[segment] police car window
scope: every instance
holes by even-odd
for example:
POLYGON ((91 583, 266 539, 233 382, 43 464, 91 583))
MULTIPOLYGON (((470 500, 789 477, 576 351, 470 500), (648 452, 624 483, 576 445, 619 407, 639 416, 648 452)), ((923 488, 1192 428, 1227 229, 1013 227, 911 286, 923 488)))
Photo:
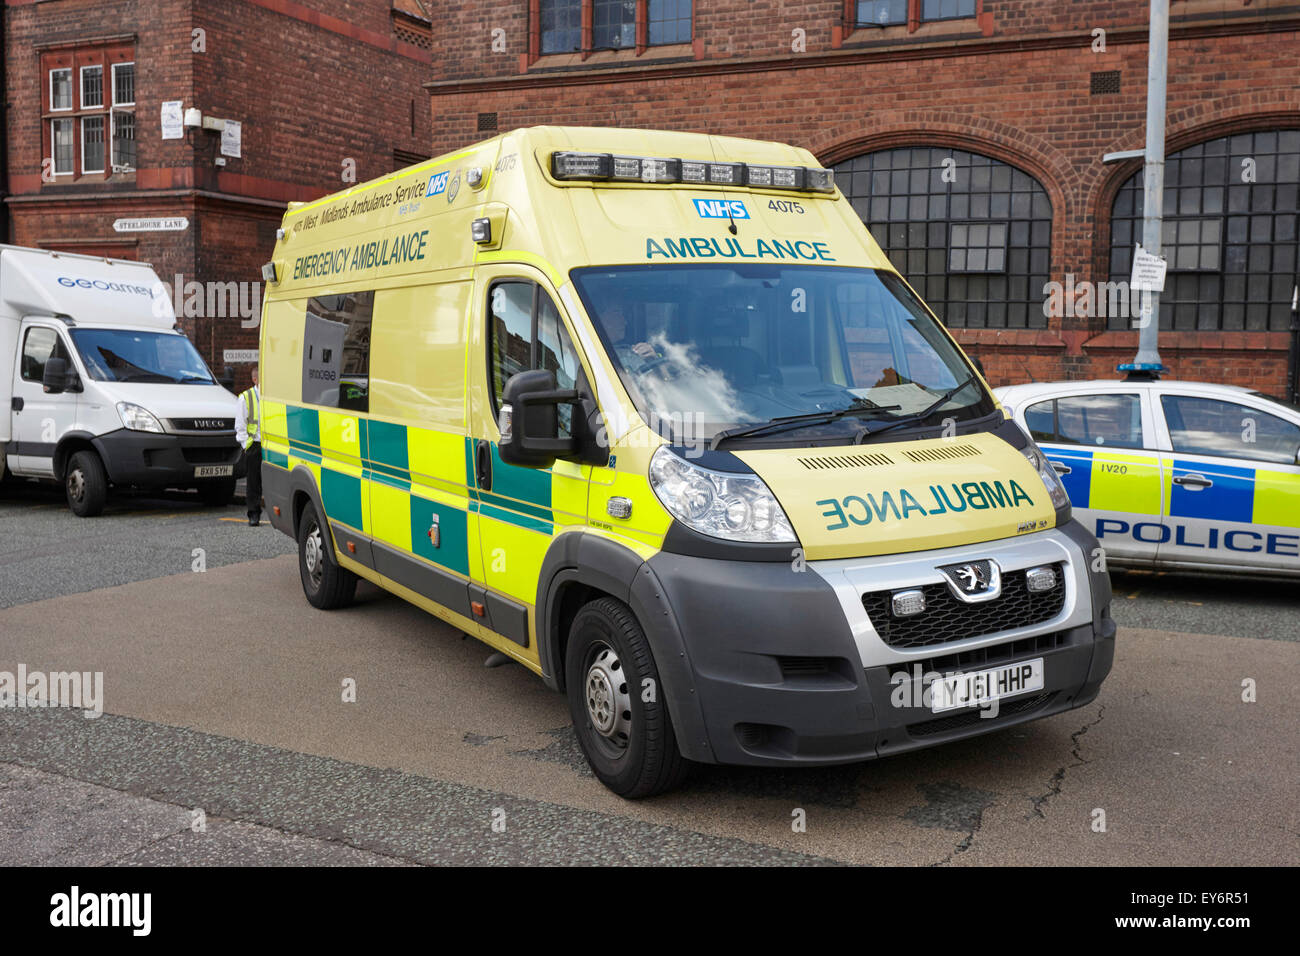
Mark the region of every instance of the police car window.
POLYGON ((1047 400, 1026 408, 1025 419, 1032 438, 1036 441, 1046 441, 1050 442, 1056 440, 1055 416, 1055 400, 1047 400))
POLYGON ((21 365, 21 375, 24 380, 39 383, 43 381, 45 365, 49 358, 54 357, 61 358, 70 363, 68 353, 56 330, 45 328, 30 328, 26 334, 21 365))
POLYGON ((1235 403, 1184 395, 1163 395, 1161 399, 1174 450, 1178 453, 1220 456, 1294 465, 1300 446, 1300 426, 1256 409, 1235 403))
POLYGON ((370 340, 375 296, 373 290, 308 298, 306 307, 302 378, 303 402, 368 413, 370 340))
POLYGON ((1131 394, 1104 394, 1066 397, 1058 399, 1056 410, 1058 442, 1103 447, 1142 448, 1141 406, 1139 396, 1131 394))

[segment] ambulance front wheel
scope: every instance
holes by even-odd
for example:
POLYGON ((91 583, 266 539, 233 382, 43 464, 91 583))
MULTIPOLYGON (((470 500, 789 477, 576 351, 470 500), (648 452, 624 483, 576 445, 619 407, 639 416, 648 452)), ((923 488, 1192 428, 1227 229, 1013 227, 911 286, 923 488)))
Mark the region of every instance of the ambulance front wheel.
POLYGON ((630 799, 652 796, 675 788, 684 780, 690 766, 680 753, 649 644, 631 609, 614 598, 602 598, 585 605, 574 618, 565 654, 566 684, 572 719, 582 749, 595 775, 613 792, 630 799))
POLYGON ((338 565, 331 551, 328 537, 323 530, 314 505, 309 501, 305 506, 299 523, 298 544, 300 577, 306 598, 315 608, 329 610, 346 606, 352 602, 358 582, 356 575, 338 565))

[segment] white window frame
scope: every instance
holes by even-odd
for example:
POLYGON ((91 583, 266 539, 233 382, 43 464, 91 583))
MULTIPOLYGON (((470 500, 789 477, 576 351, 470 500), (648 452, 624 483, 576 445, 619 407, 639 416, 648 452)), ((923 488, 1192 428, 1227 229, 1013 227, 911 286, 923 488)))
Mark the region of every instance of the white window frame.
MULTIPOLYGON (((135 114, 133 110, 109 110, 110 121, 107 125, 109 160, 112 166, 113 173, 134 171, 137 167, 115 163, 114 146, 116 139, 117 116, 127 114, 131 115, 134 123, 135 119, 135 114)), ((134 136, 134 128, 132 142, 136 142, 138 151, 138 141, 134 136)))
POLYGON ((72 88, 73 74, 72 66, 61 68, 50 68, 48 74, 50 112, 71 112, 75 110, 77 98, 72 88), (55 106, 54 83, 54 77, 56 73, 68 73, 69 94, 69 105, 65 107, 59 107, 55 106))
POLYGON ((103 109, 105 105, 104 100, 106 91, 104 87, 103 76, 103 64, 92 64, 80 67, 79 78, 78 99, 81 109, 103 109), (101 79, 100 104, 87 104, 84 99, 85 89, 85 77, 86 71, 100 70, 101 79))
POLYGON ((117 72, 120 67, 131 66, 134 74, 135 60, 112 64, 112 97, 111 108, 124 107, 133 107, 136 102, 134 98, 135 88, 135 84, 133 80, 132 87, 133 99, 128 102, 119 102, 117 96, 117 72))
POLYGON ((91 174, 103 174, 105 170, 105 151, 108 146, 107 136, 109 124, 104 122, 105 116, 104 113, 80 116, 81 134, 81 171, 82 175, 91 174), (86 165, 87 157, 86 146, 87 142, 86 131, 86 122, 99 119, 102 125, 98 164, 98 168, 92 168, 86 165))
POLYGON ((51 138, 51 158, 55 176, 75 176, 77 163, 76 122, 74 117, 66 117, 62 118, 55 118, 50 120, 51 138), (57 165, 58 159, 57 138, 55 132, 55 126, 59 123, 67 123, 72 127, 73 142, 72 146, 71 169, 60 171, 57 165))

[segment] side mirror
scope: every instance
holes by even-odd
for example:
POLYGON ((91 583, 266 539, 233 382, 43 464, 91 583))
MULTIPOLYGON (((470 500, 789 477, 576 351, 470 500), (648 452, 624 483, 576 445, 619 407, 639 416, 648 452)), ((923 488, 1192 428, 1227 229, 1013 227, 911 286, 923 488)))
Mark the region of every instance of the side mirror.
POLYGON ((235 379, 234 373, 232 367, 226 366, 218 380, 219 384, 227 390, 233 390, 235 379))
POLYGON ((59 394, 71 389, 76 378, 75 372, 70 369, 68 361, 60 357, 49 357, 45 363, 42 382, 45 392, 51 394, 59 394))
POLYGON ((547 468, 553 465, 557 457, 573 455, 577 450, 577 439, 559 437, 559 423, 558 406, 562 404, 577 405, 582 398, 577 390, 558 390, 554 372, 547 370, 531 370, 514 374, 504 387, 498 422, 500 437, 498 449, 501 460, 507 464, 537 468, 547 468))

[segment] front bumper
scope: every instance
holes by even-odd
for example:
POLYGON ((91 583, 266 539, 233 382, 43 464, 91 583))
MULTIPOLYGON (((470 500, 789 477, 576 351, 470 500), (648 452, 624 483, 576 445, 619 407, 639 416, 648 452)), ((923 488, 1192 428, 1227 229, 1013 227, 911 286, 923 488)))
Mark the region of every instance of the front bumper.
MULTIPOLYGON (((802 572, 794 565, 716 560, 661 553, 648 562, 674 615, 681 658, 689 671, 689 695, 703 727, 679 727, 679 743, 688 757, 707 762, 753 765, 826 765, 859 761, 980 734, 1081 706, 1094 699, 1113 662, 1115 625, 1109 616, 1110 584, 1105 572, 1092 572, 1092 536, 1073 521, 1063 528, 982 545, 844 562, 808 562, 802 572), (863 591, 920 584, 940 578, 934 567, 976 556, 995 558, 1007 570, 1032 566, 1050 558, 1066 567, 1066 593, 1058 613, 1033 625, 902 651, 886 644, 872 625, 860 599, 863 591), (972 707, 935 714, 910 690, 918 674, 981 670, 1038 657, 1044 660, 1043 690, 1001 700, 995 712, 972 707)), ((668 626, 661 618, 646 628, 660 647, 673 644, 653 632, 668 626)))
POLYGON ((195 469, 202 466, 221 465, 234 466, 234 476, 239 477, 242 451, 232 433, 212 435, 186 435, 164 434, 119 429, 94 438, 93 443, 103 462, 111 482, 116 485, 158 489, 169 487, 193 488, 206 479, 195 478, 195 469))

